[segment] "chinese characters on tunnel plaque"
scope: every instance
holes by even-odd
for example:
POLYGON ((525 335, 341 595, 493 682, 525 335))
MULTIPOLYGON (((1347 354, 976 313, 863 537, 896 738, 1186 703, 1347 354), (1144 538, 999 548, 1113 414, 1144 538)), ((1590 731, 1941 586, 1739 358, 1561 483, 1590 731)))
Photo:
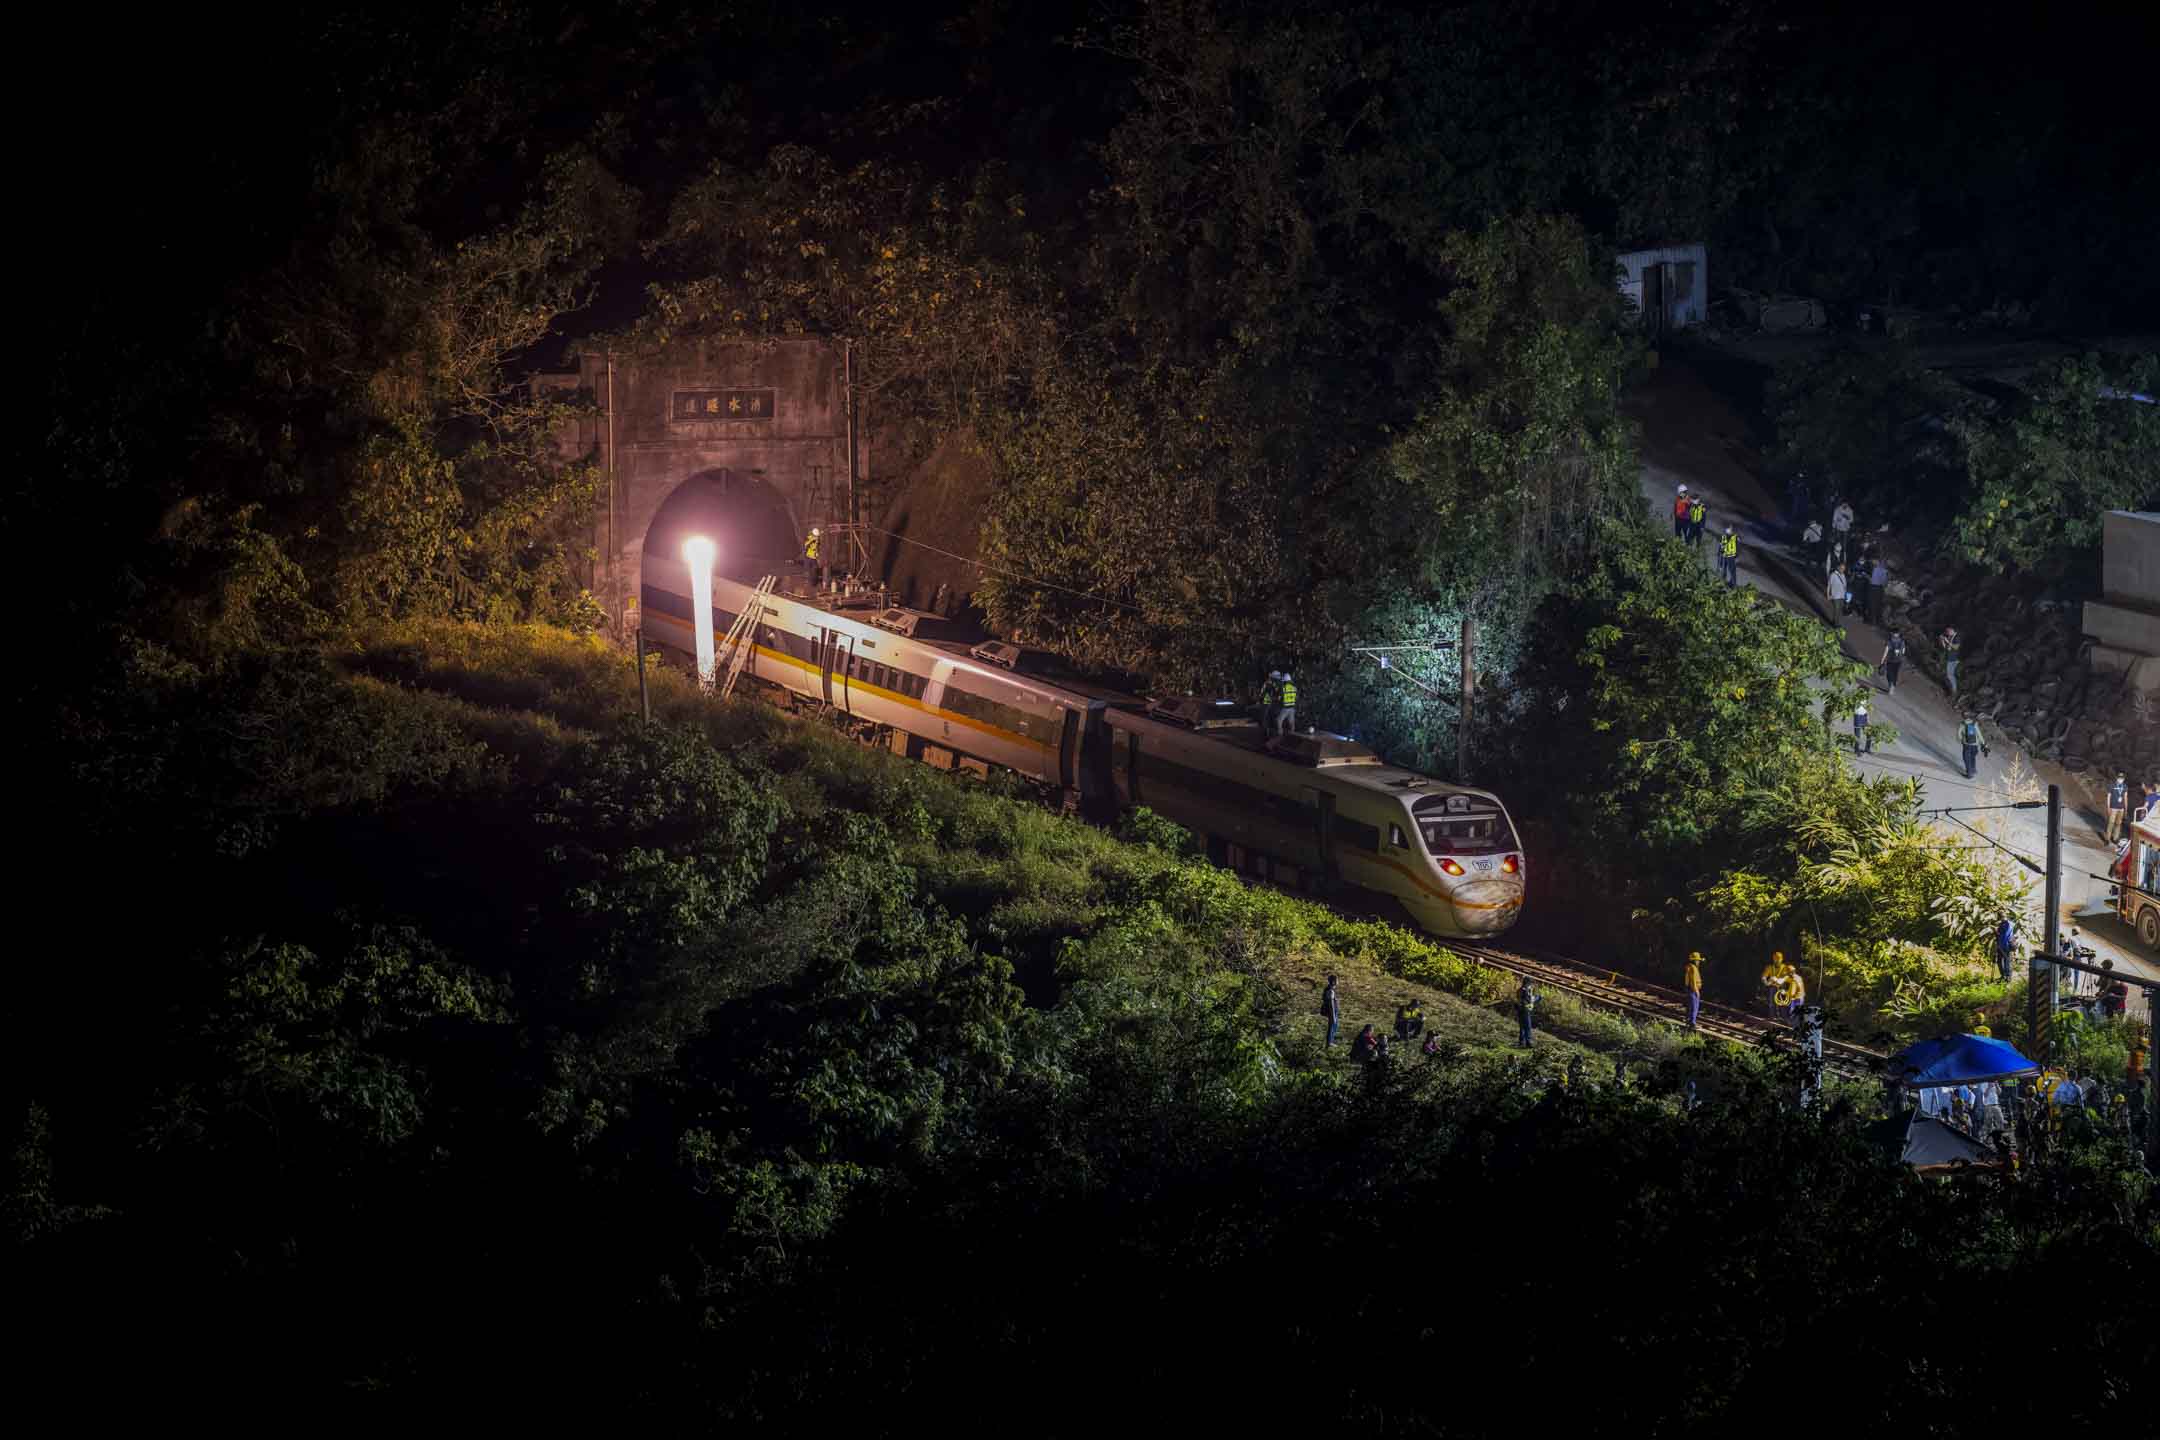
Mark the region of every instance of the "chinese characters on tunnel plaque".
POLYGON ((771 420, 775 413, 775 390, 764 389, 684 390, 674 392, 670 418, 677 422, 744 420, 771 420))

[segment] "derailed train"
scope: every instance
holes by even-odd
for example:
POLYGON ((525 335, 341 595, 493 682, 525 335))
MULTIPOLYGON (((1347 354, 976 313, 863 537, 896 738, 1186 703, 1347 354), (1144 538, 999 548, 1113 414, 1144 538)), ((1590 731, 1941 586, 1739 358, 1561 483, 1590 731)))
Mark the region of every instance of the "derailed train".
MULTIPOLYGON (((1101 815, 1143 804, 1203 836, 1214 861, 1291 888, 1331 895, 1347 888, 1398 902, 1420 928, 1442 936, 1495 936, 1516 922, 1525 894, 1525 858, 1506 809, 1495 795, 1385 764, 1368 749, 1342 736, 1311 731, 1270 741, 1231 705, 1186 699, 1156 704, 1072 678, 1028 673, 981 658, 966 646, 934 638, 937 618, 895 609, 871 618, 774 592, 763 599, 744 672, 884 732, 894 750, 947 768, 999 766, 1073 795, 1084 812, 1101 815)), ((647 581, 642 590, 646 636, 688 654, 696 648, 690 598, 647 581)), ((747 586, 716 575, 712 598, 715 635, 725 635, 754 592, 747 586)))

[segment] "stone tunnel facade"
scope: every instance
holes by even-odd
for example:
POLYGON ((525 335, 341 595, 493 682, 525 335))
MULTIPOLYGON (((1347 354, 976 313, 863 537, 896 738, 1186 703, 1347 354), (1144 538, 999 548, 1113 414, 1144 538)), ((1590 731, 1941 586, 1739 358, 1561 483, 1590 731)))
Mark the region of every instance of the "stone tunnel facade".
POLYGON ((850 448, 846 361, 841 344, 821 339, 801 338, 687 347, 657 353, 591 352, 577 354, 573 369, 534 376, 537 390, 578 392, 596 411, 565 430, 557 441, 565 458, 590 458, 614 474, 613 504, 595 513, 595 591, 613 622, 634 625, 650 535, 655 537, 657 563, 679 564, 673 530, 689 523, 718 530, 723 573, 750 576, 772 572, 796 557, 806 527, 835 521, 846 502, 850 448))

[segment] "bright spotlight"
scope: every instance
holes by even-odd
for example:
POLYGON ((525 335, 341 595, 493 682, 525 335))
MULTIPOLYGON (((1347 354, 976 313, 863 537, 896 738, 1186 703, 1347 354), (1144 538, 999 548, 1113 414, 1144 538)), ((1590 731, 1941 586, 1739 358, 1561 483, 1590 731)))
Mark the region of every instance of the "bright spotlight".
POLYGON ((713 689, 716 667, 711 588, 712 572, 717 555, 717 545, 709 537, 693 536, 684 542, 683 552, 691 584, 699 682, 702 689, 713 689))

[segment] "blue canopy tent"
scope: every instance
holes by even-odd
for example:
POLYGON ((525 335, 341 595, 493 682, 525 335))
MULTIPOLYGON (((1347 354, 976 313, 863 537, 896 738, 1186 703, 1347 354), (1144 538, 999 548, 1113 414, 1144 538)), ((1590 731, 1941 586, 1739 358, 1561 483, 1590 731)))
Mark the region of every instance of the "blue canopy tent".
POLYGON ((1920 1041, 1890 1059, 1891 1072, 1909 1086, 1921 1089, 1981 1083, 2039 1075, 2043 1068, 2006 1043, 1989 1037, 1965 1034, 1920 1041))
POLYGON ((1879 1129, 1879 1138, 1905 1163, 1922 1172, 1996 1163, 1984 1144, 1957 1127, 1971 1122, 1978 1133, 2004 1126, 1994 1082, 2040 1075, 2042 1068, 2005 1042, 1968 1033, 1921 1041, 1890 1058, 1889 1069, 1894 1081, 1920 1092, 1920 1110, 1895 1112, 1879 1129), (1945 1092, 1957 1091, 1968 1108, 1963 1116, 1945 1092), (1943 1123, 1955 1117, 1958 1125, 1943 1123))

